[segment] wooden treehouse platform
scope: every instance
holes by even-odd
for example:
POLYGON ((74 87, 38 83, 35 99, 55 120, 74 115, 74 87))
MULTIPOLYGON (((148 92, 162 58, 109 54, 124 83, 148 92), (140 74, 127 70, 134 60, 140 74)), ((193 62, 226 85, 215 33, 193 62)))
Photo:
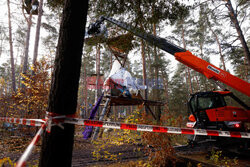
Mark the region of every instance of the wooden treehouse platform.
POLYGON ((105 98, 109 98, 110 100, 110 105, 113 106, 123 106, 140 105, 157 106, 162 106, 165 104, 162 102, 149 100, 145 100, 141 98, 132 98, 120 96, 114 96, 106 95, 105 98))

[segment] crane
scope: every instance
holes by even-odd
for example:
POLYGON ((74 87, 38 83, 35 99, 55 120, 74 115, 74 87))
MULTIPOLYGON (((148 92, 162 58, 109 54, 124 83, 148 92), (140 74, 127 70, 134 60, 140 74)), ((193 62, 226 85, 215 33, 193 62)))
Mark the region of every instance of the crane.
MULTIPOLYGON (((190 120, 194 122, 192 127, 198 128, 211 129, 233 130, 238 131, 246 131, 245 122, 250 123, 250 108, 242 101, 238 98, 231 92, 227 90, 217 91, 199 92, 192 94, 190 99, 188 103, 189 108, 193 117, 190 120), (238 103, 242 107, 237 107, 229 106, 225 100, 228 96, 238 103)), ((150 43, 156 46, 166 52, 174 56, 176 60, 180 62, 198 72, 199 72, 209 79, 214 81, 219 85, 219 81, 246 95, 250 98, 250 84, 247 82, 229 73, 194 55, 191 52, 176 45, 163 38, 144 32, 121 21, 106 16, 102 16, 94 23, 90 24, 87 33, 90 35, 96 35, 101 33, 101 29, 103 29, 103 23, 105 20, 120 27, 121 28, 130 32, 136 36, 141 38, 150 43)))

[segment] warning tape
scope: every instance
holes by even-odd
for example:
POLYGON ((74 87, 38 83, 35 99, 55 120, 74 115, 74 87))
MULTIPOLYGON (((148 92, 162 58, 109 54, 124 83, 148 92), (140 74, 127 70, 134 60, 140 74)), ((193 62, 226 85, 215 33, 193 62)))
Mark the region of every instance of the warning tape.
POLYGON ((198 129, 180 128, 175 127, 159 126, 150 125, 136 124, 127 124, 125 123, 113 122, 97 121, 81 119, 71 118, 66 118, 64 122, 67 123, 79 125, 93 126, 98 127, 108 128, 115 129, 123 129, 139 131, 152 132, 166 133, 175 134, 186 134, 193 135, 212 136, 226 137, 241 138, 250 138, 250 133, 244 132, 227 131, 213 130, 198 129))
POLYGON ((43 119, 33 119, 17 118, 1 117, 0 116, 0 120, 3 121, 11 123, 22 124, 22 125, 35 126, 40 126, 38 127, 42 126, 42 124, 46 121, 43 119))
POLYGON ((26 162, 30 155, 31 155, 32 151, 46 129, 49 134, 50 132, 51 126, 57 125, 62 128, 64 127, 60 123, 65 123, 78 125, 83 126, 90 126, 106 128, 117 129, 123 129, 139 131, 150 132, 168 133, 173 134, 187 134, 191 135, 214 136, 224 137, 243 138, 250 138, 250 133, 244 132, 223 131, 215 130, 196 129, 182 128, 163 126, 148 125, 138 124, 129 124, 117 122, 110 122, 90 120, 75 118, 69 115, 70 116, 61 115, 63 116, 55 116, 47 115, 45 119, 34 119, 16 118, 12 118, 0 117, 0 120, 6 122, 32 126, 41 126, 41 127, 21 157, 18 161, 16 167, 21 167, 25 166, 26 162))
POLYGON ((51 126, 57 125, 62 128, 63 128, 61 124, 64 120, 65 116, 59 116, 47 113, 46 119, 34 119, 18 118, 0 117, 0 120, 3 121, 11 123, 15 123, 24 125, 33 126, 39 126, 41 127, 38 131, 35 136, 32 140, 28 147, 27 147, 25 151, 19 159, 15 167, 25 167, 26 165, 26 163, 30 156, 33 150, 44 132, 45 128, 49 134, 50 132, 51 126), (63 120, 59 120, 62 119, 63 117, 63 120))
MULTIPOLYGON (((239 138, 250 138, 250 133, 245 132, 227 131, 214 130, 198 129, 182 128, 163 126, 146 125, 140 124, 130 124, 115 122, 110 122, 100 121, 90 120, 75 118, 64 116, 64 118, 60 117, 57 119, 61 119, 60 123, 66 123, 84 126, 84 125, 89 126, 108 128, 115 129, 123 129, 139 131, 154 132, 164 133, 177 134, 185 134, 194 135, 211 136, 228 137, 239 138)), ((43 119, 35 119, 13 118, 6 118, 0 117, 0 121, 1 120, 11 123, 16 123, 26 125, 34 126, 38 126, 44 124, 45 120, 43 119)), ((53 117, 53 120, 56 120, 56 117, 53 117)), ((55 122, 57 121, 52 121, 55 122)))
POLYGON ((19 159, 16 165, 16 167, 22 167, 26 166, 26 163, 33 150, 41 137, 43 133, 46 128, 46 123, 44 123, 40 129, 38 131, 35 136, 32 140, 28 147, 27 147, 25 151, 19 159))

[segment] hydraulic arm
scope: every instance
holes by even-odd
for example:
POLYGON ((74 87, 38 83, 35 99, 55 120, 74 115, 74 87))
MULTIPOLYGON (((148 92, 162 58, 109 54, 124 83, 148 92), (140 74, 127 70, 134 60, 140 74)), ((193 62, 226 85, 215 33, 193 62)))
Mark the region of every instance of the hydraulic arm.
POLYGON ((250 84, 247 82, 239 78, 234 76, 227 72, 221 69, 194 55, 190 52, 166 40, 166 39, 155 36, 142 31, 123 22, 115 20, 115 19, 104 16, 102 16, 102 17, 89 27, 88 34, 93 34, 97 33, 99 28, 102 23, 106 20, 128 31, 152 44, 169 53, 175 56, 176 60, 201 73, 207 77, 208 79, 212 79, 216 81, 219 81, 233 88, 250 97, 250 84))

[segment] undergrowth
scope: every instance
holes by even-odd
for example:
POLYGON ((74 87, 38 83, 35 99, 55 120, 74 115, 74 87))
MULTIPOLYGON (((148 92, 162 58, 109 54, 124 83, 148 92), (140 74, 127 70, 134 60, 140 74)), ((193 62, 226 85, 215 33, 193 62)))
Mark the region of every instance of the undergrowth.
MULTIPOLYGON (((174 148, 171 146, 178 141, 179 143, 183 143, 187 142, 181 137, 176 137, 176 135, 172 135, 165 133, 140 132, 130 130, 112 130, 112 132, 104 133, 101 139, 93 142, 95 145, 95 151, 92 152, 93 157, 98 160, 102 159, 115 160, 115 161, 119 160, 119 156, 123 154, 120 153, 115 155, 105 150, 108 148, 115 145, 118 146, 126 144, 140 144, 144 145, 144 152, 148 157, 148 161, 138 161, 134 164, 129 163, 132 166, 175 166, 177 160, 174 154, 174 148)), ((138 124, 143 124, 165 126, 179 126, 181 118, 175 119, 173 116, 166 112, 162 116, 160 122, 156 122, 156 121, 152 119, 150 115, 141 114, 140 107, 124 120, 125 123, 138 124)), ((142 151, 139 147, 136 151, 142 151)))
POLYGON ((223 155, 223 152, 220 150, 214 151, 216 150, 212 150, 211 153, 209 160, 216 165, 221 166, 228 167, 237 166, 238 164, 238 160, 237 158, 231 159, 223 155))
MULTIPOLYGON (((141 133, 136 131, 126 130, 119 130, 115 129, 110 132, 104 133, 103 134, 99 140, 93 141, 94 147, 95 145, 95 149, 92 153, 92 156, 97 160, 103 159, 117 161, 122 154, 123 153, 113 154, 111 152, 107 151, 107 149, 112 147, 113 146, 119 146, 127 144, 138 144, 140 143, 141 133)), ((125 119, 126 124, 127 123, 131 123, 133 124, 138 123, 138 117, 139 111, 136 110, 136 111, 125 119)), ((140 151, 140 148, 136 149, 138 150, 133 150, 136 151, 140 151)))

